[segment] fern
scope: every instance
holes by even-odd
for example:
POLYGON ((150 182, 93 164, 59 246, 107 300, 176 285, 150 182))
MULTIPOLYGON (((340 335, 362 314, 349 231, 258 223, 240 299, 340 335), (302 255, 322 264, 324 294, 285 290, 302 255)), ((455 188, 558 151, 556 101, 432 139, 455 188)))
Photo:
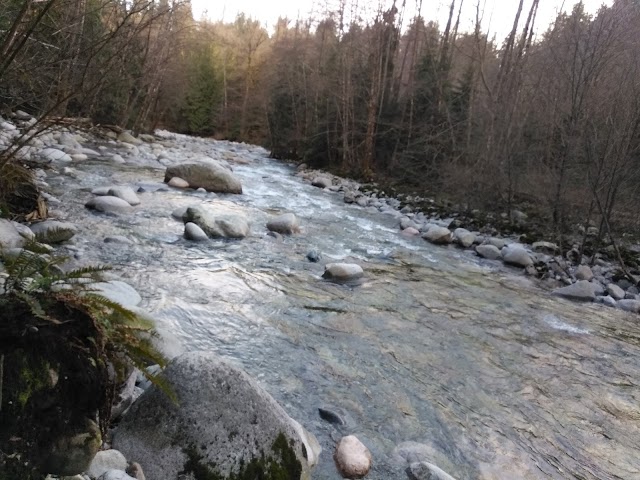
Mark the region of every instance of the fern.
POLYGON ((39 232, 35 234, 35 241, 39 243, 43 243, 50 244, 60 243, 69 239, 69 230, 63 228, 55 227, 43 232, 39 232))
MULTIPOLYGON (((49 309, 57 302, 86 314, 92 323, 93 336, 81 340, 92 343, 101 354, 101 358, 89 358, 92 363, 105 362, 112 365, 116 371, 126 371, 127 365, 132 365, 140 369, 149 380, 168 395, 174 402, 176 398, 170 387, 160 378, 146 372, 145 367, 151 363, 156 363, 163 367, 167 364, 164 356, 155 346, 152 341, 155 336, 153 322, 102 295, 93 284, 103 281, 102 274, 112 268, 104 265, 83 267, 66 272, 59 267, 68 260, 66 257, 49 255, 49 249, 37 241, 44 237, 37 237, 36 241, 29 242, 19 255, 11 257, 0 252, 8 276, 5 282, 5 292, 0 297, 0 304, 17 300, 27 307, 32 317, 54 326, 64 323, 49 309)), ((47 234, 47 240, 53 238, 47 234)))

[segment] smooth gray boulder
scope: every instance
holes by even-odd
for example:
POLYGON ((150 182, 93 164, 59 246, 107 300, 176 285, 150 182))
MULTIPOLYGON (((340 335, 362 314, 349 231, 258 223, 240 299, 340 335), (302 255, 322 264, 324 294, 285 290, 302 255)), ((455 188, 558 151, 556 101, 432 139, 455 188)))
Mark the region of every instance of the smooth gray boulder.
POLYGON ((123 471, 126 470, 128 464, 127 460, 123 454, 117 450, 113 449, 109 449, 98 452, 92 461, 86 473, 92 479, 96 479, 100 477, 109 470, 119 470, 123 471))
POLYGON ((575 276, 577 280, 584 280, 589 281, 593 279, 594 275, 590 267, 586 265, 581 265, 576 268, 575 276))
POLYGON ((485 244, 492 245, 501 250, 507 245, 507 241, 504 239, 499 238, 495 237, 490 237, 485 240, 485 244))
POLYGON ((326 265, 322 277, 326 279, 338 282, 346 282, 359 279, 364 275, 363 268, 356 264, 340 263, 332 263, 326 265))
POLYGON ((0 218, 0 249, 20 248, 24 246, 26 242, 26 240, 19 232, 10 220, 2 219, 0 218))
POLYGON ((107 213, 129 213, 133 211, 133 207, 126 201, 120 198, 112 196, 98 196, 89 200, 85 205, 86 208, 93 209, 100 212, 107 213))
POLYGON ((416 462, 409 465, 407 472, 408 475, 411 480, 455 480, 455 478, 451 476, 438 467, 428 462, 416 462))
POLYGON ((240 181, 231 171, 214 161, 210 161, 205 163, 184 163, 167 167, 165 174, 165 182, 169 182, 172 178, 177 177, 183 179, 188 183, 190 187, 196 189, 201 187, 209 191, 219 193, 227 193, 242 194, 242 186, 240 181))
POLYGON ((177 404, 155 386, 150 387, 132 407, 114 433, 113 445, 128 458, 138 460, 148 479, 161 479, 193 478, 196 469, 201 478, 228 478, 232 472, 239 478, 250 468, 264 471, 262 478, 311 479, 310 470, 317 462, 320 447, 315 438, 289 417, 270 395, 242 370, 209 352, 191 352, 178 357, 171 362, 162 375, 177 397, 177 404), (265 469, 272 473, 265 475, 265 469))
POLYGON ((71 239, 77 232, 77 228, 74 224, 52 220, 45 220, 45 221, 34 224, 30 226, 31 231, 33 232, 41 243, 61 243, 71 239))
POLYGON ((326 176, 317 176, 312 180, 311 184, 316 187, 323 188, 327 188, 332 186, 332 180, 330 177, 326 176))
POLYGON ((501 259, 502 255, 499 249, 495 245, 487 244, 483 244, 476 246, 475 251, 480 257, 485 258, 490 260, 494 260, 501 259))
POLYGON ((630 299, 622 299, 617 302, 616 305, 619 308, 626 311, 634 313, 640 313, 640 300, 630 299))
POLYGON ((522 245, 516 244, 511 244, 506 246, 502 249, 501 253, 504 263, 511 265, 525 268, 530 265, 533 265, 533 260, 527 251, 522 245))
POLYGON ((107 195, 115 197, 120 198, 128 203, 132 206, 139 205, 141 202, 139 198, 131 187, 127 186, 116 186, 109 189, 107 195))
POLYGON ((612 298, 616 300, 620 300, 625 298, 625 291, 620 287, 612 283, 608 284, 606 288, 607 292, 612 298))
POLYGON ((67 163, 72 162, 72 158, 67 154, 61 150, 53 148, 45 148, 39 152, 39 155, 42 160, 49 163, 52 162, 56 162, 67 163))
POLYGON ((234 214, 229 214, 219 215, 213 210, 208 209, 203 206, 198 206, 194 207, 188 207, 183 217, 185 223, 192 222, 199 226, 209 238, 230 238, 239 239, 244 238, 249 235, 250 229, 248 221, 242 216, 234 214))
POLYGON ((430 242, 438 245, 447 244, 451 243, 453 239, 452 234, 449 229, 445 227, 437 226, 431 226, 421 237, 430 242))
POLYGON ((266 226, 268 230, 282 234, 293 234, 299 232, 299 222, 296 216, 292 213, 285 213, 269 220, 266 226))
POLYGON ((134 145, 139 145, 143 143, 141 140, 135 137, 128 132, 125 131, 118 134, 117 139, 118 141, 134 145))
POLYGON ((453 233, 453 237, 455 242, 461 246, 465 248, 471 247, 474 243, 476 238, 475 234, 466 229, 462 228, 457 228, 453 233))
POLYGON ((196 224, 188 221, 185 225, 184 236, 187 240, 196 241, 204 241, 208 239, 206 233, 196 224))
POLYGON ((585 280, 581 280, 571 285, 554 290, 552 294, 556 296, 559 296, 573 300, 584 301, 594 301, 596 297, 596 290, 595 285, 585 280))

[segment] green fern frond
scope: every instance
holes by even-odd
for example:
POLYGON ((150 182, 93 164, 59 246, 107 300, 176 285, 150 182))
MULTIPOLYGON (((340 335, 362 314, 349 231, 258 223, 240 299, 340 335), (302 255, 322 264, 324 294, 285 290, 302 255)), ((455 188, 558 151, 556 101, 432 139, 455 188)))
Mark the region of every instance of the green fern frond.
POLYGON ((30 240, 24 245, 23 249, 34 253, 41 254, 47 254, 51 253, 51 247, 38 242, 34 240, 30 240))
POLYGON ((61 322, 47 315, 42 305, 38 299, 32 296, 27 293, 19 291, 14 291, 14 295, 21 300, 30 308, 30 312, 37 318, 41 319, 54 324, 61 324, 61 322))

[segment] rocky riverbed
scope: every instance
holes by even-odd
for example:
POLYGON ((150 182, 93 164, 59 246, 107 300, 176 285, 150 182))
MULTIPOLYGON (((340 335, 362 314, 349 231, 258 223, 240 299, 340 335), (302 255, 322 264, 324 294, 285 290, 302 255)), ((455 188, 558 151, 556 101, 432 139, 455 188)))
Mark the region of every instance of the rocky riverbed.
MULTIPOLYGON (((431 472, 419 462, 435 465, 455 478, 640 478, 640 409, 636 392, 640 365, 640 328, 637 315, 622 309, 638 300, 634 286, 614 277, 615 267, 605 262, 587 270, 553 254, 553 245, 521 245, 513 238, 496 238, 449 228, 449 222, 409 210, 400 211, 397 200, 360 194, 356 183, 274 162, 260 147, 197 139, 160 132, 154 137, 102 139, 69 131, 52 131, 38 138, 23 155, 43 165, 37 174, 53 217, 70 225, 74 235, 55 246, 57 252, 71 256, 73 266, 106 262, 118 268, 109 285, 155 318, 169 355, 206 349, 241 365, 286 411, 317 438, 323 450, 312 476, 320 480, 341 478, 330 454, 343 436, 353 434, 370 450, 374 465, 367 479, 430 478, 431 472), (168 166, 215 161, 241 182, 242 193, 212 193, 185 178, 166 174, 168 166), (335 282, 324 273, 327 264, 359 265, 352 282, 335 282), (542 261, 552 273, 542 284, 533 274, 542 261), (566 298, 589 300, 579 304, 566 298)), ((12 123, 2 123, 4 139, 13 135, 12 123)), ((146 458, 129 458, 145 467, 146 458)))

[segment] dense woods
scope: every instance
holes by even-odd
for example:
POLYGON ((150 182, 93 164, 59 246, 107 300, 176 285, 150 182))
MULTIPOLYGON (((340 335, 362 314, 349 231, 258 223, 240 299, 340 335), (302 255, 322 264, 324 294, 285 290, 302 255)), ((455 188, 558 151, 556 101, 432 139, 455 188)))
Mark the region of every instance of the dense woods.
POLYGON ((5 112, 19 108, 41 116, 88 117, 100 124, 115 124, 141 132, 162 126, 180 132, 265 144, 275 157, 304 161, 309 165, 449 200, 461 209, 503 212, 525 207, 541 217, 558 234, 577 222, 597 226, 602 234, 622 226, 628 231, 640 227, 638 218, 640 95, 638 83, 640 64, 640 4, 631 0, 618 0, 591 17, 580 2, 548 26, 537 24, 538 0, 520 0, 510 33, 504 39, 490 37, 483 31, 481 2, 476 2, 476 27, 469 32, 460 28, 463 0, 451 0, 448 21, 443 24, 413 14, 421 5, 405 9, 395 4, 360 11, 356 4, 344 1, 318 18, 279 21, 271 32, 250 16, 240 15, 231 23, 195 21, 188 1, 150 0, 0 0, 0 105, 5 112))

